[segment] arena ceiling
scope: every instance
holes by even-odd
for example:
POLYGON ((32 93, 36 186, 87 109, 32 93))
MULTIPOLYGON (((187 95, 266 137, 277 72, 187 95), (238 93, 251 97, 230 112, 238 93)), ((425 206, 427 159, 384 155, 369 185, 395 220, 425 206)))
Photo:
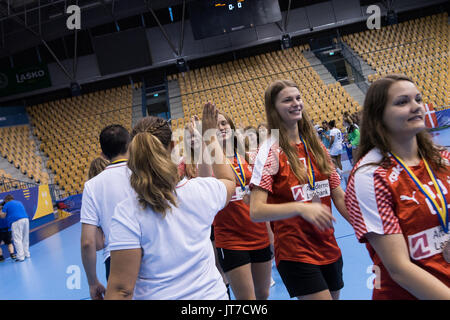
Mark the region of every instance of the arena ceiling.
MULTIPOLYGON (((172 8, 173 16, 171 17, 172 21, 181 21, 183 17, 189 19, 188 10, 183 10, 192 0, 0 0, 0 58, 30 49, 42 43, 73 35, 74 31, 66 29, 66 21, 69 15, 65 12, 68 5, 77 4, 81 9, 81 31, 90 31, 95 36, 96 29, 103 29, 99 33, 115 32, 114 23, 137 25, 142 26, 141 17, 145 22, 145 26, 149 28, 170 23, 168 7, 172 8)), ((282 11, 329 0, 278 0, 282 11)))

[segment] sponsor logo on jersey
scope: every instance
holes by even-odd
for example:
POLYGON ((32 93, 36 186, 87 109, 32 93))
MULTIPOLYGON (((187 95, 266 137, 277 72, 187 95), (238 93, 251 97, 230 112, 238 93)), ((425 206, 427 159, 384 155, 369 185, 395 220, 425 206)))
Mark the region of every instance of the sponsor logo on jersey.
POLYGON ((408 236, 408 241, 410 256, 413 260, 419 260, 427 258, 437 254, 441 254, 445 243, 450 239, 450 234, 446 234, 443 230, 441 226, 437 226, 412 235, 408 236))
MULTIPOLYGON (((304 202, 311 201, 314 195, 314 191, 311 190, 308 184, 303 184, 305 185, 299 185, 292 187, 291 188, 292 193, 294 201, 299 201, 304 202)), ((330 188, 328 180, 322 180, 324 181, 320 181, 316 182, 316 186, 315 191, 320 198, 330 196, 330 188)))

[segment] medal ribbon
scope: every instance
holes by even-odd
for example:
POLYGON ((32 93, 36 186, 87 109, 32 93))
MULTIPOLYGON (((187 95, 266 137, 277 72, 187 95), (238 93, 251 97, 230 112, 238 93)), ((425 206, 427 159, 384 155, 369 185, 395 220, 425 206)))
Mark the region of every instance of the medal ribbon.
POLYGON ((395 154, 391 153, 394 159, 400 164, 410 177, 419 189, 430 201, 433 207, 438 214, 439 221, 444 230, 445 233, 448 233, 449 229, 448 228, 449 216, 447 204, 444 194, 441 188, 437 182, 435 176, 433 172, 429 166, 425 158, 422 158, 426 169, 432 181, 434 186, 437 193, 437 198, 439 198, 442 207, 439 207, 438 203, 428 191, 422 184, 417 177, 407 165, 398 157, 395 154))
POLYGON ((239 175, 232 162, 231 164, 227 157, 227 161, 229 162, 229 164, 233 170, 241 186, 242 191, 245 191, 246 179, 244 169, 243 171, 239 155, 235 152, 235 156, 237 160, 238 166, 241 173, 241 175, 239 175))
POLYGON ((115 164, 121 162, 125 162, 129 160, 127 159, 119 159, 117 160, 116 160, 110 163, 111 164, 115 164))
POLYGON ((310 170, 307 170, 308 182, 309 186, 311 190, 315 190, 315 179, 314 170, 312 164, 311 159, 309 155, 307 145, 303 139, 301 135, 298 136, 300 137, 302 144, 303 142, 305 152, 307 157, 307 161, 308 169, 310 170))

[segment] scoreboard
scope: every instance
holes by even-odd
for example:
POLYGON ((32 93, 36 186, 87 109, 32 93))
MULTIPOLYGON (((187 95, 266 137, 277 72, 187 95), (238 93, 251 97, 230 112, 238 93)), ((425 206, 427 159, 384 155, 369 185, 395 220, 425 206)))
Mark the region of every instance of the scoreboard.
POLYGON ((227 0, 229 1, 222 0, 214 1, 215 13, 219 20, 223 29, 223 33, 231 32, 250 27, 254 27, 250 5, 250 0, 227 0))
POLYGON ((236 10, 242 9, 248 5, 244 5, 245 1, 246 0, 231 0, 225 1, 227 0, 219 1, 221 0, 216 0, 214 4, 215 7, 218 8, 223 7, 227 8, 229 12, 233 12, 231 11, 236 10))
POLYGON ((214 36, 252 27, 263 24, 279 21, 281 20, 281 15, 278 0, 199 0, 190 2, 189 8, 190 18, 195 40, 214 36))

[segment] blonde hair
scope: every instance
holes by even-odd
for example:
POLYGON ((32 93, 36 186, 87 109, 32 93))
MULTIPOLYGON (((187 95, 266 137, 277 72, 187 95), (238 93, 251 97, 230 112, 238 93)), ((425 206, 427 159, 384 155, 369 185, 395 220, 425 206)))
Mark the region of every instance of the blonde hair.
POLYGON ((237 131, 236 127, 231 117, 227 114, 223 112, 219 112, 225 119, 228 123, 229 124, 232 131, 233 145, 233 149, 234 153, 239 154, 244 157, 246 162, 249 163, 249 158, 248 154, 245 153, 245 146, 244 141, 238 138, 237 131))
POLYGON ((179 181, 177 166, 172 162, 169 151, 172 133, 169 124, 164 119, 156 117, 150 116, 140 120, 133 129, 131 134, 132 140, 129 147, 129 155, 128 166, 132 172, 130 179, 131 186, 137 193, 139 202, 145 210, 148 206, 154 211, 160 213, 165 216, 167 210, 171 209, 170 204, 177 206, 176 199, 176 186, 179 181))
MULTIPOLYGON (((301 184, 307 182, 307 174, 305 166, 299 161, 296 147, 289 142, 286 128, 275 106, 275 102, 278 95, 283 89, 290 87, 294 87, 298 89, 296 83, 290 80, 276 80, 269 85, 265 92, 265 104, 266 116, 270 130, 275 129, 280 129, 279 139, 280 147, 286 155, 290 164, 291 169, 301 184)), ((329 176, 332 171, 332 167, 330 163, 326 152, 322 146, 316 134, 313 126, 306 111, 303 108, 302 117, 298 122, 298 128, 299 134, 304 140, 308 146, 308 151, 314 160, 321 173, 329 176)))
POLYGON ((202 159, 197 159, 197 162, 195 156, 195 151, 186 137, 186 131, 189 131, 192 136, 194 134, 193 129, 191 129, 187 124, 184 129, 185 129, 185 133, 183 138, 184 146, 184 153, 183 157, 185 164, 185 169, 184 176, 188 178, 189 179, 194 178, 198 176, 198 169, 197 165, 200 160, 202 159), (189 159, 187 159, 188 154, 189 155, 189 159))
POLYGON ((88 179, 91 179, 103 171, 110 162, 107 160, 101 157, 98 157, 91 161, 90 167, 88 173, 88 179))

